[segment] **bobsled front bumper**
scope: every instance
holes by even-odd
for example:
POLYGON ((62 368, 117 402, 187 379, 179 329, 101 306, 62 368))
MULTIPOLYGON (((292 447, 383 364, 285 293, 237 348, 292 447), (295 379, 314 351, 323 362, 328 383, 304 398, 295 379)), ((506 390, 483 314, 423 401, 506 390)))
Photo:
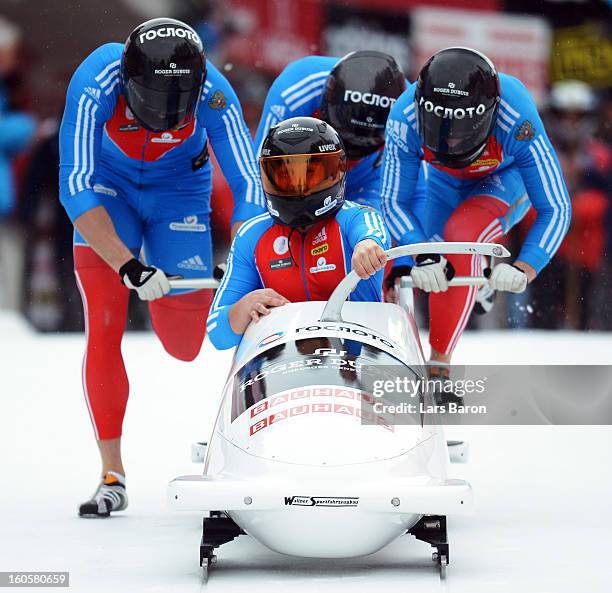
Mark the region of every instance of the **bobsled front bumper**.
POLYGON ((271 511, 285 509, 289 506, 352 506, 359 510, 377 513, 400 513, 442 515, 468 514, 473 508, 473 493, 470 484, 464 480, 450 479, 438 484, 424 483, 423 479, 401 479, 395 478, 387 480, 341 482, 310 480, 245 480, 197 475, 176 477, 168 486, 168 500, 170 507, 179 510, 224 511, 271 511), (322 499, 330 499, 329 505, 322 499))

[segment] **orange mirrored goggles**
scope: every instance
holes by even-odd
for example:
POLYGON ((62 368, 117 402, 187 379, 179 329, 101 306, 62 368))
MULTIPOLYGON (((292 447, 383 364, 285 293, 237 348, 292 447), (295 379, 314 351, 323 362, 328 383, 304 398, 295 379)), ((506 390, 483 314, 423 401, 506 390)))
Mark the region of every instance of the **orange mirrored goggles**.
POLYGON ((346 156, 343 150, 321 154, 303 154, 282 156, 260 157, 260 166, 262 183, 264 192, 271 195, 289 197, 299 197, 308 196, 327 189, 341 181, 346 172, 346 156))

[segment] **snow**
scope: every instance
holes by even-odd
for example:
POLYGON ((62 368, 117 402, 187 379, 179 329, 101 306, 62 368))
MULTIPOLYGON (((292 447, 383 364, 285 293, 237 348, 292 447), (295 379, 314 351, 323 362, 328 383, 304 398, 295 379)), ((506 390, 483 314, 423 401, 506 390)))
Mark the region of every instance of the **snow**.
MULTIPOLYGON (((97 453, 80 385, 82 335, 43 336, 32 333, 18 318, 0 313, 0 358, 4 375, 0 400, 0 436, 2 491, 0 510, 0 571, 70 570, 71 591, 190 592, 201 591, 198 555, 200 516, 196 513, 173 513, 165 505, 166 483, 176 475, 202 472, 189 458, 191 442, 205 438, 212 422, 219 391, 230 360, 230 354, 217 352, 207 343, 196 363, 183 364, 167 356, 152 334, 127 335, 123 347, 131 383, 131 395, 125 425, 124 448, 130 500, 130 509, 107 520, 86 520, 76 517, 76 505, 92 493, 98 479, 97 453)), ((602 592, 610 590, 608 562, 612 544, 612 465, 609 461, 612 427, 466 427, 459 429, 470 442, 470 463, 452 468, 455 475, 470 480, 476 493, 476 511, 472 517, 449 518, 450 562, 447 588, 455 592, 602 592)), ((304 560, 280 556, 244 535, 219 550, 219 561, 206 588, 211 591, 334 591, 410 590, 424 593, 441 589, 428 545, 405 536, 374 556, 344 561, 304 560)), ((525 363, 608 364, 612 358, 612 335, 522 331, 467 333, 460 344, 456 360, 460 363, 496 364, 525 363)))

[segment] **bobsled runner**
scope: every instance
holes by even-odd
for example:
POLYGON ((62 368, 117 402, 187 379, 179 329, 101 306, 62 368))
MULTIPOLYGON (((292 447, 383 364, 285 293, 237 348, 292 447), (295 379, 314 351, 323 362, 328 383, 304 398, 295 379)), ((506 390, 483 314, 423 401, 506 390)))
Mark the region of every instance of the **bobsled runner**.
MULTIPOLYGON (((342 280, 327 302, 291 303, 272 310, 270 314, 248 328, 234 356, 212 434, 207 442, 203 475, 177 477, 169 484, 168 499, 174 509, 206 511, 200 548, 200 561, 206 578, 218 547, 246 533, 272 550, 299 557, 344 558, 373 554, 406 532, 436 548, 432 556, 444 578, 449 559, 446 516, 470 512, 473 496, 469 482, 448 478, 449 453, 440 422, 417 412, 396 417, 380 410, 406 403, 407 394, 375 392, 399 374, 417 381, 426 375, 425 361, 411 307, 387 303, 346 302, 359 279, 353 271, 342 280)), ((504 247, 493 244, 440 242, 408 245, 388 250, 388 259, 421 253, 466 253, 502 257, 510 255, 504 247)), ((413 403, 434 403, 426 388, 410 395, 413 403)), ((478 279, 458 278, 452 284, 475 283, 478 279)), ((191 281, 179 281, 184 288, 191 281)))

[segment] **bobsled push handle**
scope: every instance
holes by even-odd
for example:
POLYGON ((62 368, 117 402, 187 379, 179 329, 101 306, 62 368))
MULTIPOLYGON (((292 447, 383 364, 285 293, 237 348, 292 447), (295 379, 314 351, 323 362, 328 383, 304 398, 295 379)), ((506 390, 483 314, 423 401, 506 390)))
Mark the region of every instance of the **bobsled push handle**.
MULTIPOLYGON (((448 281, 449 287, 456 286, 482 286, 488 282, 487 278, 483 276, 454 276, 452 280, 448 281)), ((400 284, 400 288, 414 288, 414 282, 410 276, 405 276, 401 278, 400 284)))
POLYGON ((219 281, 213 278, 190 278, 184 279, 170 278, 169 282, 171 289, 211 289, 215 290, 219 287, 220 283, 219 281))
MULTIPOLYGON (((511 254, 505 247, 492 243, 464 242, 425 242, 396 247, 385 251, 388 261, 405 256, 414 256, 420 254, 456 254, 479 255, 497 257, 507 257, 511 254)), ((322 314, 321 321, 326 322, 342 321, 341 312, 344 303, 361 279, 355 271, 351 271, 338 285, 330 297, 322 314)))

